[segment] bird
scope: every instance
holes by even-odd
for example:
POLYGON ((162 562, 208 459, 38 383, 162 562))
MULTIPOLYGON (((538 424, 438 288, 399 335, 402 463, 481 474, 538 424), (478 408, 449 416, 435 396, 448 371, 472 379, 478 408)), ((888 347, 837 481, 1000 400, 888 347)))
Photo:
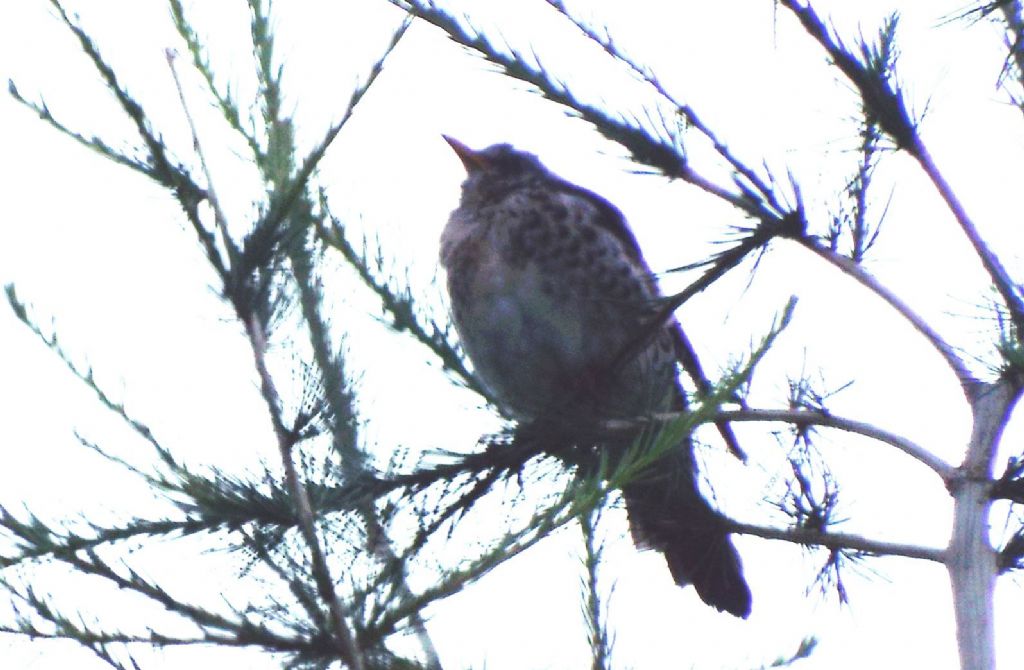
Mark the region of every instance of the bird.
MULTIPOLYGON (((641 436, 643 423, 627 421, 665 411, 685 411, 687 402, 676 363, 696 362, 677 318, 662 313, 663 295, 622 212, 602 196, 555 175, 534 155, 504 142, 476 151, 453 137, 443 136, 467 171, 457 208, 451 214, 440 239, 440 262, 446 273, 452 323, 475 374, 498 408, 521 426, 622 452, 641 436), (599 428, 615 420, 625 420, 631 431, 612 435, 599 428)), ((700 492, 692 440, 687 436, 678 447, 660 456, 621 487, 634 545, 663 553, 673 580, 680 586, 693 585, 700 599, 718 610, 746 619, 752 608, 751 593, 724 517, 714 510, 700 492)))

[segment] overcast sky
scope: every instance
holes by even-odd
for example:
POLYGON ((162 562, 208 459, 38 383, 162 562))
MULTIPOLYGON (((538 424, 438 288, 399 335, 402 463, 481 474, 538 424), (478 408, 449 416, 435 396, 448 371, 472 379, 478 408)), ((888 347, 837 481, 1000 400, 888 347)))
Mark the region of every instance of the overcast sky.
MULTIPOLYGON (((7 97, 0 100, 1 282, 14 282, 44 326, 53 318, 65 347, 190 462, 245 469, 275 459, 273 440, 236 331, 209 288, 213 278, 170 195, 60 136, 7 97)), ((556 173, 607 196, 625 212, 656 271, 705 257, 743 217, 684 184, 634 172, 621 149, 425 25, 415 25, 325 161, 321 177, 339 213, 388 244, 422 296, 436 297, 436 239, 457 199, 462 167, 440 136, 446 132, 475 147, 506 140, 538 154, 556 173)), ((619 667, 749 667, 793 651, 806 634, 820 637, 820 649, 803 667, 957 667, 949 589, 943 568, 898 558, 873 561, 846 574, 851 605, 805 592, 822 557, 785 544, 749 538, 737 540, 756 601, 748 622, 703 607, 692 590, 675 589, 659 555, 635 553, 620 515, 612 515, 606 587, 613 582, 619 667)), ((626 51, 647 64, 749 163, 796 175, 818 226, 835 210, 835 195, 856 164, 856 98, 790 16, 767 0, 722 3, 646 1, 589 3, 626 51)), ((781 243, 764 260, 749 291, 749 265, 682 308, 680 317, 713 371, 747 350, 793 293, 800 297, 796 321, 769 359, 753 392, 757 406, 782 406, 787 375, 820 368, 831 389, 857 380, 830 408, 909 437, 956 464, 969 432, 969 416, 954 378, 929 348, 864 290, 781 243)), ((814 3, 850 43, 859 32, 872 36, 887 13, 900 9, 901 76, 936 161, 1004 262, 1019 278, 1021 235, 1016 216, 1024 138, 1020 114, 995 86, 1004 54, 995 27, 946 20, 964 9, 966 0, 836 2, 814 3)), ((138 447, 14 316, 0 309, 0 505, 21 504, 57 518, 78 512, 113 515, 147 502, 145 491, 76 446, 75 429, 127 455, 138 447)), ((579 620, 576 532, 570 528, 435 609, 429 628, 448 667, 581 668, 588 653, 579 620)), ((893 196, 882 238, 867 267, 961 348, 982 355, 989 340, 986 279, 927 181, 903 155, 890 155, 879 168, 875 212, 893 196)), ((364 295, 338 296, 362 386, 370 439, 414 450, 469 445, 498 423, 470 393, 453 390, 415 344, 374 324, 364 295), (416 381, 396 389, 398 370, 416 381)), ((308 149, 334 117, 402 17, 383 0, 278 2, 279 54, 300 143, 308 149)), ((132 137, 130 127, 46 2, 21 0, 0 6, 0 72, 69 125, 112 141, 132 137)), ((942 487, 919 465, 883 446, 833 435, 821 445, 844 485, 844 529, 881 539, 944 546, 952 508, 942 487)), ((180 156, 191 163, 190 140, 164 56, 165 48, 182 49, 164 4, 155 0, 69 3, 180 156)), ((581 95, 624 113, 642 111, 651 98, 622 72, 605 66, 541 1, 464 3, 477 26, 500 30, 514 47, 531 47, 581 95)), ((764 429, 743 428, 751 466, 707 454, 723 507, 747 521, 768 519, 757 501, 774 488, 773 441, 764 429)), ((246 14, 241 2, 192 3, 192 15, 219 68, 250 93, 246 14)), ((19 668, 104 667, 84 650, 0 638, 0 648, 19 668)), ((231 216, 241 221, 249 211, 251 176, 226 144, 213 168, 231 216)), ((997 593, 998 634, 1007 668, 1024 609, 1018 580, 1003 578, 997 593)), ((151 668, 211 660, 203 649, 153 656, 151 668)), ((204 115, 198 79, 181 58, 187 92, 204 115)), ((204 593, 219 575, 190 578, 185 592, 204 593)), ((159 573, 174 544, 163 542, 160 556, 139 557, 159 573)), ((1020 421, 1011 422, 1002 458, 1021 442, 1020 421)), ((688 276, 665 276, 666 289, 684 285, 688 276)), ((997 510, 992 522, 997 539, 1006 514, 997 510)))

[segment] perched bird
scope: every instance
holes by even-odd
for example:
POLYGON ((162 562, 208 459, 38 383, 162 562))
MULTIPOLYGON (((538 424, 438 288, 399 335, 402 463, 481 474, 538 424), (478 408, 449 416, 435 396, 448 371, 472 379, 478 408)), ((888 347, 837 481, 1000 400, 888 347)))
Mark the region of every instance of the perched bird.
MULTIPOLYGON (((641 434, 640 426, 633 435, 601 435, 598 426, 613 419, 634 419, 660 411, 685 410, 686 398, 678 380, 677 362, 693 358, 678 321, 660 314, 661 293, 621 212, 607 200, 550 172, 535 156, 502 143, 477 151, 445 136, 467 171, 458 208, 453 211, 441 237, 440 261, 446 272, 453 319, 463 347, 477 374, 500 408, 523 425, 549 429, 569 438, 623 450, 641 434)), ((705 603, 739 617, 749 616, 752 596, 743 576, 741 562, 722 519, 699 493, 692 443, 687 439, 622 489, 635 544, 663 552, 674 580, 681 586, 692 584, 705 603)))

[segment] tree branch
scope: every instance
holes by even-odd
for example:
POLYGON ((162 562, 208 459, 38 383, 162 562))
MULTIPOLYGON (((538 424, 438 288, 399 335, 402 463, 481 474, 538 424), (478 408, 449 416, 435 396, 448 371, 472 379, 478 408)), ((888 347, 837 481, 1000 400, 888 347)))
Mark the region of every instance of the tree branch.
POLYGON ((937 190, 967 238, 1005 303, 1011 319, 1018 333, 1024 333, 1024 299, 1021 294, 1020 286, 1010 276, 995 254, 984 241, 956 195, 937 167, 925 145, 919 142, 912 153, 937 190))
POLYGON ((965 394, 969 400, 978 381, 952 347, 921 317, 904 302, 860 265, 851 259, 825 247, 809 236, 797 239, 802 246, 826 261, 882 299, 914 327, 938 352, 956 376, 965 394))
POLYGON ((956 220, 1003 299, 1012 321, 1019 332, 1024 332, 1024 301, 1019 286, 1015 283, 992 250, 987 246, 959 200, 937 167, 921 138, 908 110, 904 96, 891 71, 891 62, 883 65, 872 61, 872 56, 878 54, 865 44, 861 44, 862 60, 844 46, 841 40, 832 34, 810 4, 801 6, 796 0, 780 0, 780 4, 793 12, 807 32, 822 46, 834 64, 858 90, 865 109, 874 114, 880 126, 896 143, 897 147, 906 151, 917 160, 956 220))
MULTIPOLYGON (((1024 90, 1024 7, 1021 0, 1011 0, 987 5, 991 12, 995 10, 995 5, 999 3, 1006 27, 1006 34, 1005 43, 1008 53, 1000 78, 1000 82, 1005 88, 1010 89, 1005 80, 1009 78, 1015 79, 1018 87, 1024 90)), ((1024 112, 1024 97, 1019 93, 1015 94, 1008 90, 1012 102, 1024 112)))
POLYGON ((229 234, 227 228, 227 218, 221 206, 219 197, 214 186, 213 176, 198 136, 198 131, 191 114, 175 62, 176 54, 172 49, 166 49, 165 55, 180 102, 182 111, 192 136, 193 146, 198 158, 207 183, 206 195, 214 214, 214 221, 232 263, 236 260, 239 250, 229 234))
POLYGON ((355 670, 363 670, 364 665, 352 631, 346 621, 343 608, 334 588, 334 581, 319 541, 310 499, 296 470, 291 451, 294 439, 281 421, 279 396, 265 362, 266 338, 256 316, 250 315, 244 322, 261 384, 261 393, 267 405, 276 436, 289 490, 293 499, 299 526, 310 553, 313 577, 320 597, 329 608, 336 646, 343 661, 355 670))
POLYGON ((711 419, 740 422, 784 422, 799 426, 815 425, 837 429, 865 436, 892 446, 927 466, 945 482, 951 482, 956 474, 956 468, 937 457, 923 447, 903 437, 867 423, 834 415, 828 413, 799 410, 744 409, 738 410, 720 411, 711 419))
MULTIPOLYGON (((889 444, 930 468, 948 485, 958 477, 958 469, 937 457, 923 447, 903 437, 867 423, 826 413, 807 410, 782 410, 745 408, 740 410, 721 410, 707 416, 695 416, 696 423, 729 422, 782 422, 800 426, 814 425, 832 428, 858 434, 889 444)), ((607 422, 605 427, 610 430, 635 430, 637 423, 667 422, 685 415, 677 412, 663 412, 637 420, 615 420, 607 422)))
POLYGON ((598 45, 614 60, 624 65, 648 85, 685 120, 687 126, 695 129, 710 141, 714 149, 729 165, 735 172, 734 181, 741 177, 759 194, 762 206, 755 206, 758 200, 750 198, 751 192, 745 187, 741 187, 741 194, 736 194, 711 182, 692 170, 683 178, 705 191, 766 222, 785 218, 790 210, 779 198, 771 184, 760 177, 734 154, 700 118, 693 107, 680 101, 669 92, 651 70, 625 54, 616 44, 607 30, 602 34, 571 14, 561 0, 546 0, 558 13, 571 23, 585 36, 598 45), (762 207, 766 202, 769 208, 762 207))
POLYGON ((942 563, 947 559, 945 550, 908 544, 884 542, 853 534, 839 533, 822 533, 817 531, 800 529, 783 529, 727 520, 728 529, 734 533, 784 541, 797 544, 822 546, 832 549, 844 549, 882 556, 899 556, 942 563))

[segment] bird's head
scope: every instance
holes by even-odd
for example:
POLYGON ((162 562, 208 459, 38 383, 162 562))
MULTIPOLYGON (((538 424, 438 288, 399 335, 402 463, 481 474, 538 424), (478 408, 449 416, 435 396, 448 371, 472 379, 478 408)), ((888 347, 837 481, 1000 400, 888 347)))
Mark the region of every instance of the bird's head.
POLYGON ((473 150, 463 143, 445 134, 443 137, 456 153, 466 169, 467 178, 463 186, 464 199, 482 199, 493 198, 499 194, 525 186, 533 182, 550 178, 550 173, 534 154, 518 150, 508 143, 496 144, 480 150, 473 150))

